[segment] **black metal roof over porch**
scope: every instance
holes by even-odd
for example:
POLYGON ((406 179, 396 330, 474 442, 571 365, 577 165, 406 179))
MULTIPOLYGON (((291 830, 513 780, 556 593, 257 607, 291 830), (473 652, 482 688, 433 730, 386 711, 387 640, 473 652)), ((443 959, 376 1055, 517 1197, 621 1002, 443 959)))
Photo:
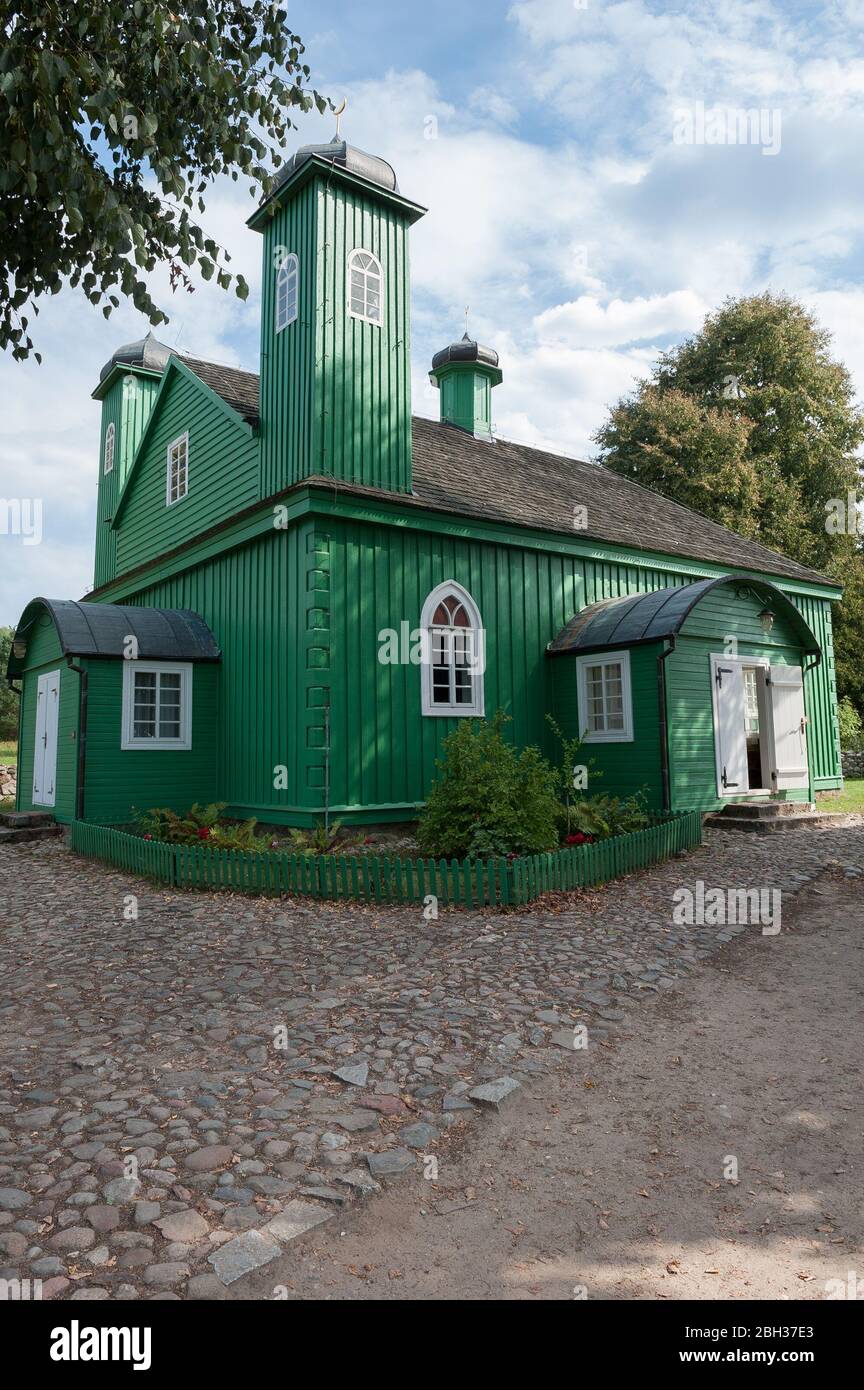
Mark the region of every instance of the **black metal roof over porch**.
POLYGON ((820 645, 801 612, 780 589, 769 581, 741 575, 726 575, 630 596, 599 601, 577 613, 547 646, 549 655, 592 652, 658 641, 675 637, 693 609, 710 591, 720 586, 733 586, 752 591, 765 599, 766 605, 786 618, 799 636, 801 646, 806 652, 820 653, 820 645))

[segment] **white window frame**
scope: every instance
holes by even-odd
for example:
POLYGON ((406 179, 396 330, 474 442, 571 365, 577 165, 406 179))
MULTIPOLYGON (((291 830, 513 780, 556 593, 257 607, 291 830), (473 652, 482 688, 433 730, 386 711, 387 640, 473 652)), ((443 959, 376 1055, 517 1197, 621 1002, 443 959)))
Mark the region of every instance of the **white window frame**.
POLYGON ((189 495, 189 434, 188 430, 168 444, 166 454, 166 506, 175 506, 189 495), (172 499, 172 452, 181 444, 185 447, 185 464, 184 491, 172 499))
POLYGON ((586 743, 634 742, 631 677, 629 649, 611 652, 604 651, 577 656, 576 661, 577 695, 581 739, 586 743), (623 719, 624 727, 619 730, 590 730, 587 726, 587 680, 586 673, 589 666, 614 664, 621 664, 623 719))
POLYGON ((357 247, 350 252, 347 259, 347 308, 350 317, 373 325, 380 328, 383 322, 385 289, 383 271, 380 260, 373 252, 364 247, 357 247), (364 277, 364 313, 357 312, 352 306, 352 277, 354 259, 361 255, 369 257, 374 262, 374 267, 365 267, 361 272, 364 277), (379 286, 378 318, 370 317, 365 308, 368 302, 368 276, 373 273, 377 274, 379 286))
MULTIPOLYGON (((275 293, 275 333, 281 332, 298 318, 299 306, 299 256, 292 252, 286 254, 277 271, 275 293), (282 315, 282 285, 294 278, 294 297, 293 312, 282 315)), ((285 301, 287 305, 289 296, 286 290, 285 301)))
POLYGON ((115 425, 113 421, 107 425, 104 443, 103 460, 103 473, 106 475, 113 471, 114 464, 115 442, 115 425))
POLYGON ((448 580, 435 587, 426 598, 421 614, 420 625, 422 637, 421 696, 423 717, 483 717, 485 708, 484 681, 486 636, 478 606, 466 589, 455 581, 448 580), (434 701, 432 653, 432 618, 441 601, 448 596, 455 597, 463 606, 470 620, 470 629, 474 635, 475 662, 478 668, 472 672, 472 702, 441 704, 434 701))
MULTIPOLYGON (((192 745, 192 663, 176 663, 129 659, 124 661, 122 703, 121 750, 190 750, 192 745), (180 692, 180 738, 143 738, 134 736, 134 683, 136 673, 179 673, 181 677, 180 692)), ((157 731, 159 720, 159 682, 157 678, 156 723, 157 731)))

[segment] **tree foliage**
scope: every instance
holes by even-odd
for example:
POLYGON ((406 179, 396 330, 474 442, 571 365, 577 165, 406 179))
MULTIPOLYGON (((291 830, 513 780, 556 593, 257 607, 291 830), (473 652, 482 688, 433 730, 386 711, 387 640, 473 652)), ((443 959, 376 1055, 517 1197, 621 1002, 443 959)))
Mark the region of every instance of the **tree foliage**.
POLYGON ((864 440, 864 414, 856 403, 848 370, 830 356, 831 337, 804 307, 787 296, 769 293, 725 302, 696 335, 661 356, 651 378, 613 408, 596 438, 603 464, 737 531, 847 584, 845 600, 835 608, 838 687, 864 709, 864 672, 861 668, 864 633, 864 560, 857 535, 825 527, 830 503, 857 491, 860 474, 859 451, 864 440))
MULTIPOLYGON (((19 698, 6 683, 6 670, 12 646, 13 630, 8 627, 0 627, 0 740, 11 740, 17 737, 19 710, 19 698)), ((0 762, 4 761, 0 756, 0 762)))
POLYGON ((248 285, 225 268, 229 257, 195 220, 205 207, 203 194, 218 175, 250 179, 252 196, 271 182, 265 161, 280 165, 293 109, 326 109, 327 101, 310 88, 302 41, 288 29, 286 5, 260 0, 100 0, 96 5, 67 0, 18 0, 0 24, 0 345, 22 360, 34 351, 28 316, 44 293, 57 293, 67 279, 108 317, 124 295, 155 325, 168 320, 149 294, 145 278, 159 263, 168 263, 173 285, 191 286, 190 269, 246 299, 248 285))

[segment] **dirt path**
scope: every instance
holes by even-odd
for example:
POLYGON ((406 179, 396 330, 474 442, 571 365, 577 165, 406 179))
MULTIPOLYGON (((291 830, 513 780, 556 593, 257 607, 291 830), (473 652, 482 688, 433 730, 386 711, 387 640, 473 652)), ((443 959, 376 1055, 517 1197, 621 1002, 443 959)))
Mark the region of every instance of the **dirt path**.
POLYGON ((616 1039, 567 1056, 562 1072, 543 1080, 440 1157, 438 1183, 413 1178, 332 1222, 306 1245, 225 1291, 233 1298, 370 1299, 573 1299, 583 1287, 588 1299, 825 1299, 827 1282, 855 1272, 864 1286, 861 1195, 862 1179, 861 1023, 864 976, 864 902, 859 881, 827 876, 797 897, 777 938, 749 929, 685 983, 639 1008, 616 1039), (737 1186, 723 1176, 731 1155, 740 1165, 737 1186))

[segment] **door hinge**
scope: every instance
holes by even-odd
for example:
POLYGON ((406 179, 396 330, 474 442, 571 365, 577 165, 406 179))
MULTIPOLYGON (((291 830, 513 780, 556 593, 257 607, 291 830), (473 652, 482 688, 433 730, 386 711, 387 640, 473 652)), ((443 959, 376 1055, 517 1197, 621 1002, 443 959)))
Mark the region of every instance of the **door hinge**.
POLYGON ((736 787, 740 784, 736 782, 730 782, 727 778, 725 764, 722 771, 722 784, 724 788, 736 787))

